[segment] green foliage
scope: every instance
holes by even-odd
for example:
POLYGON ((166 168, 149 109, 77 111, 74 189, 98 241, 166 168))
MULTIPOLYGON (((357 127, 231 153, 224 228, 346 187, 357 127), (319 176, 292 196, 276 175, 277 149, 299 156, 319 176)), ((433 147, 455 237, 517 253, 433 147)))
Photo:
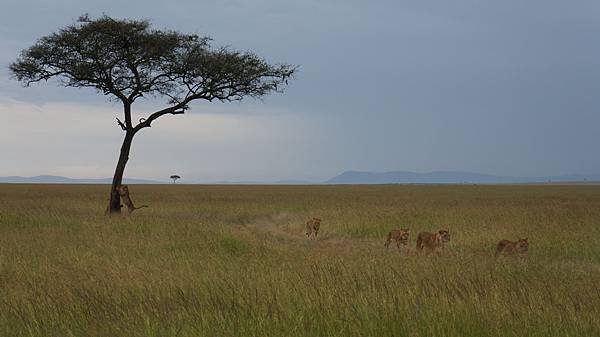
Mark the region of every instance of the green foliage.
POLYGON ((103 217, 106 186, 0 185, 0 336, 506 336, 600 336, 600 238, 598 234, 600 187, 592 186, 194 186, 184 185, 136 186, 131 190, 136 201, 151 205, 127 217, 103 217), (414 251, 416 232, 448 227, 454 237, 443 256, 417 256, 414 251), (501 238, 513 239, 529 236, 530 256, 493 259, 494 246, 501 238), (390 228, 409 227, 412 234, 408 250, 384 249, 384 236, 390 228), (304 222, 313 215, 323 219, 319 241, 308 241, 302 233, 304 222))
POLYGON ((78 22, 40 39, 31 47, 23 51, 20 56, 9 68, 17 80, 29 84, 53 78, 58 78, 63 86, 78 87, 92 87, 107 95, 111 95, 128 104, 145 95, 167 96, 172 104, 180 104, 178 108, 186 108, 186 104, 195 99, 231 101, 239 100, 246 96, 259 97, 273 91, 278 91, 295 71, 295 67, 283 64, 271 65, 253 53, 233 51, 226 48, 213 48, 210 44, 210 38, 170 31, 152 29, 147 20, 120 20, 105 16, 95 19, 84 16, 78 22))

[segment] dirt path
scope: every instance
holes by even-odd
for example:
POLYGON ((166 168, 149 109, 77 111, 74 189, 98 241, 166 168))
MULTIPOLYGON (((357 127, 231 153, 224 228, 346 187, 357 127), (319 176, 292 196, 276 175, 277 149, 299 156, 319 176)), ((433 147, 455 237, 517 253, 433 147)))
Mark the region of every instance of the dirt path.
MULTIPOLYGON (((313 241, 308 239, 304 232, 304 224, 300 223, 292 228, 289 224, 292 218, 290 214, 284 213, 279 213, 271 216, 254 219, 252 222, 238 226, 239 230, 247 234, 259 239, 271 238, 277 242, 303 249, 334 250, 341 252, 348 250, 363 252, 370 254, 389 253, 398 253, 397 247, 391 247, 387 250, 384 246, 384 238, 379 239, 367 238, 369 239, 347 237, 333 233, 327 232, 326 223, 322 228, 317 240, 313 241)), ((414 255, 414 247, 401 247, 400 253, 406 255, 414 255)))

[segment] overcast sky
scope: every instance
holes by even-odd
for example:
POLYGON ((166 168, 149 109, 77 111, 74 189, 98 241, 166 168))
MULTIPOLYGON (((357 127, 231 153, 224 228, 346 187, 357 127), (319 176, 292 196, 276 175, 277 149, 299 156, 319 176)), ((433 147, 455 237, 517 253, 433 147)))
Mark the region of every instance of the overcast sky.
MULTIPOLYGON (((412 171, 461 170, 492 174, 521 176, 600 173, 600 1, 507 0, 497 1, 469 0, 370 0, 243 0, 203 1, 110 0, 98 1, 66 0, 1 0, 0 27, 0 176, 50 174, 74 177, 112 177, 123 135, 114 120, 122 114, 120 107, 89 89, 60 88, 51 82, 24 88, 9 76, 8 67, 22 49, 27 48, 39 38, 75 21, 83 12, 95 17, 105 14, 118 18, 150 19, 154 26, 211 36, 216 46, 227 45, 239 50, 251 50, 270 61, 300 65, 300 71, 283 95, 274 94, 261 101, 245 100, 240 103, 192 104, 192 111, 183 115, 164 117, 136 136, 125 176, 166 180, 170 174, 179 174, 187 181, 251 180, 274 181, 282 179, 325 180, 345 170, 412 171)), ((137 117, 160 107, 161 102, 146 102, 134 109, 137 117)))

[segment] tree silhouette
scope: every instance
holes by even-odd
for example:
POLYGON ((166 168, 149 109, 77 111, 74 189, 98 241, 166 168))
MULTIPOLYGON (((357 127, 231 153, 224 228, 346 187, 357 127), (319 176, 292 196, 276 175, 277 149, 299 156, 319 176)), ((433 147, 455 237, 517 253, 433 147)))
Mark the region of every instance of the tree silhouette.
POLYGON ((170 179, 172 179, 174 184, 175 184, 176 180, 180 179, 181 177, 178 175, 172 175, 171 174, 170 179))
POLYGON ((162 116, 183 114, 189 107, 190 102, 197 100, 229 102, 241 100, 246 97, 259 98, 272 92, 282 92, 287 80, 296 72, 296 67, 288 64, 270 64, 253 53, 234 51, 227 48, 215 48, 210 45, 211 38, 167 30, 153 30, 147 20, 114 19, 108 16, 92 19, 85 15, 76 22, 40 39, 31 47, 22 51, 20 57, 9 67, 14 77, 26 85, 55 78, 60 85, 68 87, 89 87, 121 103, 123 107, 123 119, 116 118, 118 125, 125 133, 113 178, 110 196, 110 213, 120 212, 120 199, 117 188, 121 183, 134 136, 162 116), (137 121, 133 121, 131 115, 132 106, 137 99, 148 96, 168 98, 166 106, 149 114, 137 121))

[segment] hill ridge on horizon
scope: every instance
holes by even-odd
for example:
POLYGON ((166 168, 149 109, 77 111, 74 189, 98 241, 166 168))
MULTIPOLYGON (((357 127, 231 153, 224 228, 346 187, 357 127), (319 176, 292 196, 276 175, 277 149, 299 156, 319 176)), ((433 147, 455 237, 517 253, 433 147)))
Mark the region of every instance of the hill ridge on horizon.
POLYGON ((405 171, 372 172, 368 171, 348 170, 326 181, 325 184, 381 184, 416 183, 488 183, 492 184, 505 183, 536 183, 559 182, 569 182, 600 181, 600 174, 569 174, 553 176, 543 176, 521 177, 505 176, 477 173, 465 171, 434 171, 422 173, 405 171))
MULTIPOLYGON (((190 181, 181 183, 194 184, 230 184, 251 185, 255 184, 278 185, 336 184, 457 184, 472 183, 487 184, 532 183, 589 182, 600 181, 600 174, 569 174, 553 176, 523 177, 516 177, 477 173, 466 171, 445 171, 441 170, 428 172, 397 171, 377 172, 353 170, 349 170, 325 181, 308 181, 297 179, 287 179, 275 181, 258 181, 250 180, 234 181, 222 180, 211 182, 204 182, 190 181)), ((0 177, 0 183, 49 184, 108 184, 112 183, 112 178, 71 178, 53 175, 39 175, 30 177, 14 176, 0 177)), ((124 178, 124 184, 167 184, 171 182, 148 179, 132 178, 124 178)))

